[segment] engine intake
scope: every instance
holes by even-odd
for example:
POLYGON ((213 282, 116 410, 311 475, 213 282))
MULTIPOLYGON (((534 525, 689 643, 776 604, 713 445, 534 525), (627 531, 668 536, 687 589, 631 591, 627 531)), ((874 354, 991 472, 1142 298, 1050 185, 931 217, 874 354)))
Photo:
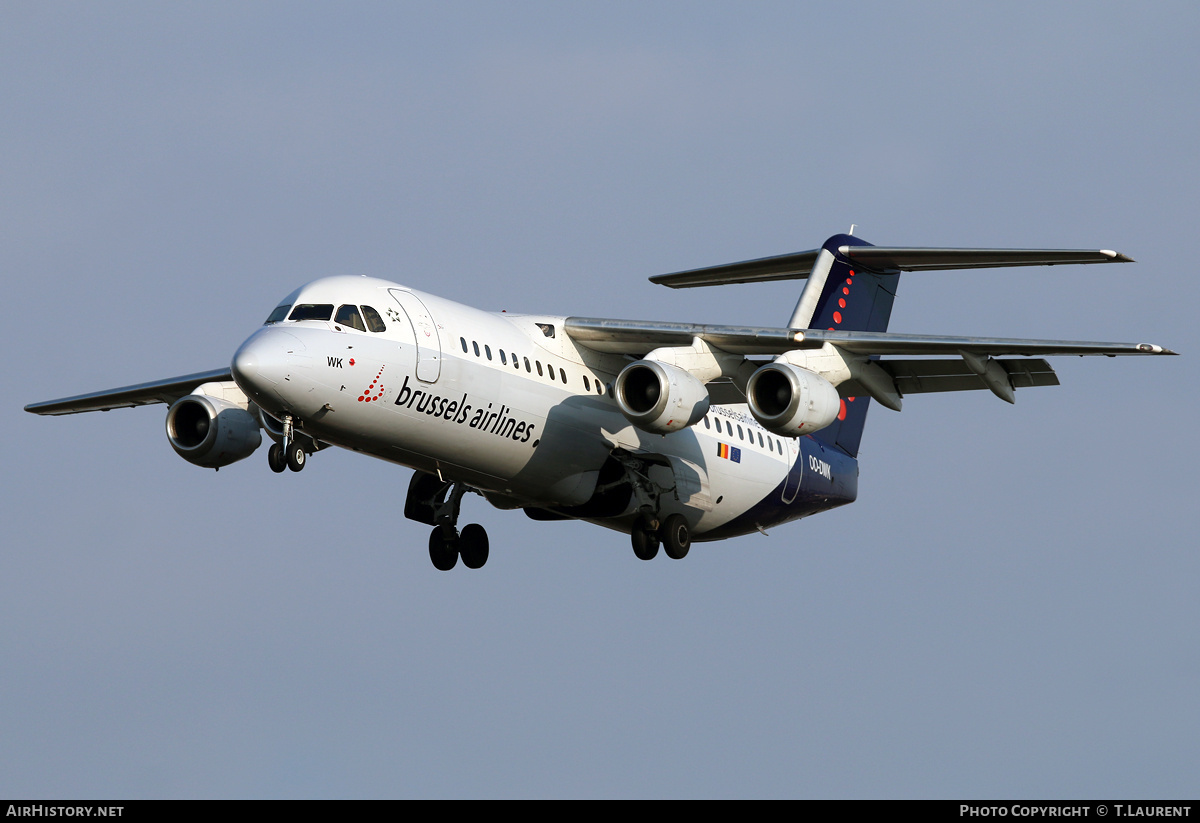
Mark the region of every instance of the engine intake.
POLYGON ((703 383, 689 372, 672 365, 652 360, 641 360, 630 364, 623 369, 614 382, 614 395, 622 412, 634 426, 653 434, 666 434, 680 430, 696 423, 707 413, 710 403, 708 393, 703 383))
POLYGON ((752 415, 764 428, 786 437, 795 437, 811 433, 830 425, 839 413, 841 402, 835 387, 819 375, 784 362, 775 362, 756 370, 747 383, 747 399, 752 415))
POLYGON ((249 412, 235 404, 221 399, 199 394, 191 394, 177 400, 169 409, 166 421, 166 431, 169 442, 176 452, 187 461, 206 468, 217 468, 228 465, 250 456, 261 444, 260 422, 249 412))

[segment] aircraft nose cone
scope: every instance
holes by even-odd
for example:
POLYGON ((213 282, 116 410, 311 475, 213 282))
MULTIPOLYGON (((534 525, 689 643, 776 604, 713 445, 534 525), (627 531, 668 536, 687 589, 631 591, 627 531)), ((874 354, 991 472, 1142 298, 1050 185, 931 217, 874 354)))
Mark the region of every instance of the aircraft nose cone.
POLYGON ((306 348, 298 337, 281 330, 268 328, 255 333, 236 351, 231 364, 231 370, 235 380, 244 392, 253 397, 271 389, 287 376, 291 358, 306 348))

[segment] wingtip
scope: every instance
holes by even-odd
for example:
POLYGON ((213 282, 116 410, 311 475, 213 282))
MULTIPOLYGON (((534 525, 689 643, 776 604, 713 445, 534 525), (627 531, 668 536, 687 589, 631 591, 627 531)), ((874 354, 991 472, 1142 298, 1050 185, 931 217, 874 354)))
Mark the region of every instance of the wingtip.
POLYGON ((1104 250, 1100 250, 1100 253, 1110 258, 1110 262, 1114 262, 1129 263, 1136 262, 1133 258, 1115 251, 1106 249, 1104 250))

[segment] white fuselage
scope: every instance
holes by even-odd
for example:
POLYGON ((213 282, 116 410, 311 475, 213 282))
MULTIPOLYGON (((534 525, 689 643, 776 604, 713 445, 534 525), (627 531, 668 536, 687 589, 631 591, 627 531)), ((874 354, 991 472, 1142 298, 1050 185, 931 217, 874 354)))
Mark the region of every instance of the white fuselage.
MULTIPOLYGON (((611 382, 630 359, 577 346, 563 331, 563 318, 486 312, 382 280, 363 277, 331 277, 310 283, 286 299, 292 305, 370 306, 385 320, 385 331, 361 331, 332 320, 279 321, 264 326, 243 344, 232 362, 236 381, 249 398, 277 419, 291 414, 304 434, 322 442, 348 448, 472 485, 500 507, 570 508, 586 503, 595 494, 600 470, 614 449, 666 457, 656 481, 673 490, 662 496, 663 511, 683 513, 697 536, 728 523, 780 488, 800 454, 798 441, 766 433, 742 406, 716 407, 699 424, 670 435, 651 435, 632 426, 610 395, 611 382)), ((605 518, 603 525, 624 529, 623 521, 605 518)))

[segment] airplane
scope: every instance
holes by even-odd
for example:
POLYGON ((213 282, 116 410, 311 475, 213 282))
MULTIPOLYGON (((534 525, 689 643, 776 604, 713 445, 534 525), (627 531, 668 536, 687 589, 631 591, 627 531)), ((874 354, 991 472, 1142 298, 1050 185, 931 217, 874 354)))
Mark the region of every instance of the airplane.
POLYGON ((983 389, 1012 404, 1017 389, 1059 385, 1047 355, 1175 355, 1159 345, 897 334, 886 332, 901 272, 994 267, 1134 262, 1112 250, 975 249, 874 246, 850 233, 833 235, 818 249, 651 277, 653 283, 682 288, 793 279, 807 280, 786 327, 751 327, 486 312, 382 279, 341 275, 315 280, 289 294, 237 350, 230 367, 28 405, 31 414, 58 415, 164 403, 167 440, 180 457, 198 466, 219 469, 251 456, 268 436, 267 463, 274 472, 303 470, 312 456, 333 445, 413 468, 403 513, 429 527, 428 555, 436 569, 481 568, 491 553, 487 533, 478 523, 457 528, 463 496, 475 492, 499 509, 520 509, 533 520, 582 520, 628 534, 637 558, 684 558, 692 543, 742 536, 850 503, 857 497, 859 446, 870 401, 899 412, 907 395, 983 389))

